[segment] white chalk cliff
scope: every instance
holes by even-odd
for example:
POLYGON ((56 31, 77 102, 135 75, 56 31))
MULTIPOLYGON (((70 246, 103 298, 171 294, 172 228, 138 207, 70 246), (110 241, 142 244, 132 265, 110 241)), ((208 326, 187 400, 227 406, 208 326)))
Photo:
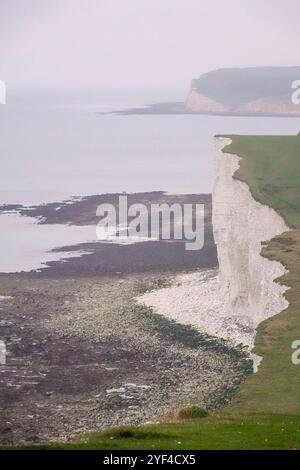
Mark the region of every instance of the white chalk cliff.
POLYGON ((224 154, 223 148, 230 143, 230 139, 216 138, 215 151, 215 181, 213 195, 213 229, 218 252, 219 270, 219 284, 221 296, 224 301, 224 310, 230 313, 233 322, 240 327, 243 343, 253 348, 256 327, 264 320, 278 313, 287 308, 288 304, 283 295, 287 288, 274 281, 286 272, 282 264, 276 261, 271 261, 261 255, 262 243, 271 239, 289 230, 284 221, 275 210, 254 200, 247 184, 232 177, 239 166, 240 157, 230 154, 224 154))
POLYGON ((228 114, 249 115, 253 114, 272 115, 300 115, 300 108, 298 104, 293 104, 292 100, 292 96, 282 97, 271 97, 259 98, 242 103, 231 104, 219 101, 199 91, 198 88, 197 80, 192 80, 189 92, 185 104, 186 110, 189 112, 204 114, 228 114))
POLYGON ((186 102, 186 109, 191 112, 214 113, 225 113, 230 111, 230 108, 226 105, 211 98, 201 93, 197 89, 197 80, 192 80, 190 90, 187 97, 186 102))
POLYGON ((229 107, 222 103, 216 101, 192 89, 188 95, 186 102, 186 109, 191 112, 208 113, 226 113, 232 111, 229 107))
MULTIPOLYGON (((139 297, 138 301, 152 307, 156 312, 182 323, 192 325, 201 331, 228 340, 235 345, 242 344, 251 352, 254 343, 257 326, 264 320, 284 310, 289 305, 283 295, 287 288, 274 281, 286 272, 281 263, 269 260, 261 256, 262 242, 267 241, 280 234, 289 230, 283 219, 272 209, 254 200, 247 185, 232 177, 239 166, 239 156, 224 153, 223 148, 230 143, 230 139, 216 138, 215 147, 215 181, 213 195, 213 228, 218 253, 219 269, 215 271, 202 271, 179 276, 173 286, 150 292, 139 297)), ((258 356, 252 355, 254 362, 254 370, 256 370, 260 361, 258 356)))

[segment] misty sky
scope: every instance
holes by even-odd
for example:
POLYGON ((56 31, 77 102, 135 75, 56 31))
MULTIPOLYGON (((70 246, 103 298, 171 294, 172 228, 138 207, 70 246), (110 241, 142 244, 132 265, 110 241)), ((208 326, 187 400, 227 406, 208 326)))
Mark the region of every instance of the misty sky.
POLYGON ((0 0, 0 79, 5 80, 8 87, 15 88, 137 88, 162 88, 187 89, 192 78, 212 69, 223 67, 267 65, 299 65, 299 36, 300 0, 54 0, 0 0))

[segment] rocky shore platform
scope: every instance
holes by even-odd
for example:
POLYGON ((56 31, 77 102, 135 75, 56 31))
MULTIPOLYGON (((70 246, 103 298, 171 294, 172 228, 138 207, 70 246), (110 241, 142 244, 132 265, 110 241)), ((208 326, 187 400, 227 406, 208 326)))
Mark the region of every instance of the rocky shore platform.
MULTIPOLYGON (((211 268, 216 265, 216 256, 211 227, 210 196, 196 196, 206 202, 206 244, 201 252, 184 257, 183 243, 159 241, 120 246, 115 244, 96 243, 89 247, 91 252, 81 257, 53 263, 39 272, 0 274, 0 322, 1 338, 5 343, 7 351, 6 364, 0 365, 0 440, 1 444, 60 440, 67 441, 80 434, 126 424, 142 424, 171 418, 182 407, 193 404, 212 410, 228 403, 249 369, 249 362, 244 352, 230 347, 222 341, 153 313, 152 309, 137 303, 136 298, 146 292, 170 285, 176 273, 211 268)), ((44 223, 94 223, 95 205, 99 203, 100 196, 94 196, 56 210, 54 205, 31 208, 30 216, 41 216, 44 223)))

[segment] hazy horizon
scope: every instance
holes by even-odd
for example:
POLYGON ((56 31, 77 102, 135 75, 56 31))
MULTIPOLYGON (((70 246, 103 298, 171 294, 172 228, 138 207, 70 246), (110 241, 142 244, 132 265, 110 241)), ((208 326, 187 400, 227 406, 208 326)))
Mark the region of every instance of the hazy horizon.
POLYGON ((295 0, 266 0, 262 3, 258 0, 212 0, 208 2, 193 0, 112 0, 108 2, 104 0, 23 0, 0 0, 0 77, 10 89, 76 90, 81 89, 148 89, 152 90, 168 88, 187 91, 191 80, 208 71, 223 67, 276 66, 297 65, 299 36, 298 18, 300 11, 300 4, 295 0))

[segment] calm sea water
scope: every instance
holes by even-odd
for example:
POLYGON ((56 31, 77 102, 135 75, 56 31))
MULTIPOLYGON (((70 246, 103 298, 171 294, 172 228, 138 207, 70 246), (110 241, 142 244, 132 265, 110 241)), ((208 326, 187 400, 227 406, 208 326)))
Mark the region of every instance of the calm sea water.
MULTIPOLYGON (((8 94, 8 104, 0 107, 0 154, 1 162, 0 185, 0 203, 18 203, 26 205, 62 200, 70 197, 121 191, 136 192, 162 190, 172 193, 211 193, 213 181, 213 135, 221 133, 263 134, 296 134, 300 128, 300 118, 266 118, 165 115, 124 116, 100 113, 105 111, 128 108, 159 101, 179 101, 185 98, 180 92, 170 91, 129 93, 112 91, 107 92, 84 94, 75 93, 55 94, 24 93, 8 94)), ((14 214, 0 215, 0 273, 40 268, 45 261, 60 258, 61 254, 48 253, 52 248, 72 243, 78 243, 94 239, 90 226, 87 230, 74 228, 72 233, 65 226, 57 226, 45 232, 45 228, 37 225, 31 220, 14 214)))
POLYGON ((111 93, 80 95, 72 94, 40 95, 16 94, 6 106, 0 106, 0 154, 1 158, 0 191, 0 203, 37 203, 80 195, 125 191, 131 192, 163 190, 173 193, 207 193, 212 191, 212 168, 213 136, 218 133, 279 134, 297 133, 300 128, 300 118, 254 118, 177 115, 122 116, 97 114, 97 111, 130 107, 152 101, 184 99, 180 94, 163 92, 145 94, 111 93))

